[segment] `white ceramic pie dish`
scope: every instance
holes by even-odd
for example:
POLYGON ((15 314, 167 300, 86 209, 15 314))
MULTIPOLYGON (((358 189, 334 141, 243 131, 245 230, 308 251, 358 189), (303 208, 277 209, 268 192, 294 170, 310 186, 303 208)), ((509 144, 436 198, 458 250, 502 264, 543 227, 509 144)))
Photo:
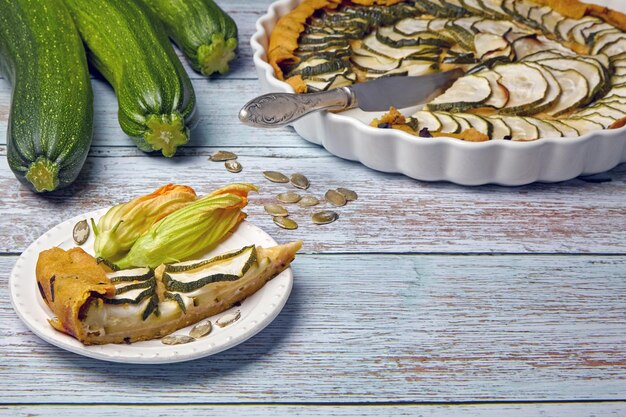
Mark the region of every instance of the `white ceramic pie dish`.
MULTIPOLYGON (((383 113, 367 113, 356 109, 338 113, 324 111, 311 114, 293 123, 295 131, 306 140, 324 147, 330 152, 342 158, 358 161, 375 170, 393 173, 401 173, 416 179, 428 181, 448 181, 464 185, 478 185, 492 183, 511 186, 528 184, 534 182, 556 182, 607 171, 626 160, 626 128, 593 132, 577 138, 545 138, 530 142, 519 142, 499 140, 475 143, 451 138, 420 138, 398 130, 374 128, 366 125, 375 117, 383 113)), ((280 0, 271 4, 267 13, 256 22, 256 30, 251 39, 254 62, 263 92, 294 92, 290 85, 276 78, 273 69, 266 61, 270 34, 278 19, 296 7, 303 0, 280 0)), ((591 2, 626 12, 626 3, 622 0, 592 0, 591 2)), ((411 109, 401 109, 403 114, 411 114, 411 109)))

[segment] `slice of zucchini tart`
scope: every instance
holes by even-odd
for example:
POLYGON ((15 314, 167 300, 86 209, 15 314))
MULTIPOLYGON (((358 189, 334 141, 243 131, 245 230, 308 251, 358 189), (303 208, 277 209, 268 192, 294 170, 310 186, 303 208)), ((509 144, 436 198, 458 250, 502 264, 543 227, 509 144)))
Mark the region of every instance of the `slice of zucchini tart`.
POLYGON ((580 136, 592 131, 621 127, 626 121, 626 113, 621 108, 626 99, 626 15, 608 8, 571 0, 305 0, 299 6, 279 20, 270 37, 268 59, 278 78, 286 81, 299 93, 318 92, 382 77, 421 75, 458 68, 466 72, 449 89, 433 99, 416 113, 402 116, 395 110, 370 124, 375 127, 400 129, 415 135, 431 137, 444 136, 473 141, 508 139, 523 141, 552 137, 580 136))
POLYGON ((302 243, 298 241, 268 248, 251 245, 204 260, 198 260, 162 265, 153 270, 147 267, 114 271, 78 247, 66 251, 56 247, 40 253, 36 268, 36 277, 41 296, 56 317, 49 321, 55 329, 74 337, 86 345, 114 343, 129 343, 163 337, 177 330, 224 311, 258 291, 267 282, 289 267, 302 243))

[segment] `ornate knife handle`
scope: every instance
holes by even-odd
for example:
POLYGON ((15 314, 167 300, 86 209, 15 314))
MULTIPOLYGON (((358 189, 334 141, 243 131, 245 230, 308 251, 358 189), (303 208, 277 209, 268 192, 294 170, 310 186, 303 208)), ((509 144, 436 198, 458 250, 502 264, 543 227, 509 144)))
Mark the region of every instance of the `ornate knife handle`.
POLYGON ((356 106, 356 99, 351 89, 347 87, 341 87, 330 91, 306 94, 272 93, 260 96, 246 103, 240 111, 239 116, 240 121, 247 125, 266 128, 284 126, 311 112, 324 109, 333 110, 338 110, 350 108, 356 106))

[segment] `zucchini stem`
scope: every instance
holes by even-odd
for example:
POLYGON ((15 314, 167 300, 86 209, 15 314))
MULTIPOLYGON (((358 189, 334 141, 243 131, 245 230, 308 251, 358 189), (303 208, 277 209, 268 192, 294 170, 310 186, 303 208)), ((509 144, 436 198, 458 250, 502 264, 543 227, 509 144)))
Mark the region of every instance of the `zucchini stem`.
POLYGON ((33 186, 37 192, 52 191, 58 187, 59 183, 58 173, 59 171, 59 166, 48 159, 42 156, 30 165, 26 174, 25 177, 33 186))
POLYGON ((198 62, 202 74, 208 76, 216 72, 218 72, 223 75, 229 71, 229 67, 228 63, 236 57, 237 39, 233 38, 226 40, 224 39, 224 35, 220 33, 214 33, 211 38, 211 44, 203 44, 198 49, 198 62))
POLYGON ((176 153, 177 147, 186 144, 189 139, 189 133, 184 123, 184 118, 177 112, 172 114, 156 115, 151 115, 147 118, 146 125, 148 129, 144 134, 144 139, 154 151, 161 151, 164 156, 171 157, 176 153))

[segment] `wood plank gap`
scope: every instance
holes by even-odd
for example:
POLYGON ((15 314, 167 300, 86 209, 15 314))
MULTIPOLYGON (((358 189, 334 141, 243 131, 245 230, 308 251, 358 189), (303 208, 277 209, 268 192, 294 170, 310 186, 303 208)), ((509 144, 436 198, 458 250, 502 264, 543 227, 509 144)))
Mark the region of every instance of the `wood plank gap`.
MULTIPOLYGON (((531 400, 509 401, 511 400, 477 401, 390 401, 354 402, 249 402, 223 403, 199 402, 184 402, 185 407, 200 407, 259 406, 304 406, 327 407, 360 407, 383 406, 413 406, 418 407, 423 406, 427 407, 432 406, 461 406, 516 405, 537 405, 560 404, 594 404, 611 403, 613 404, 626 403, 626 398, 624 399, 603 399, 585 400, 583 401, 574 399, 570 400, 541 400, 535 401, 531 400)), ((0 406, 12 407, 17 406, 65 406, 98 407, 103 405, 117 407, 133 406, 150 407, 159 407, 181 405, 177 403, 160 402, 156 403, 134 403, 130 402, 74 403, 57 402, 45 403, 8 403, 0 402, 0 406)))
MULTIPOLYGON (((513 252, 509 253, 505 252, 491 253, 486 252, 468 253, 442 252, 332 252, 328 253, 324 252, 305 252, 298 252, 298 256, 360 256, 365 255, 388 256, 443 256, 466 257, 476 257, 491 256, 496 257, 501 256, 503 257, 508 256, 533 257, 537 256, 558 257, 625 257, 626 255, 622 253, 541 253, 528 252, 524 253, 513 252)), ((21 256, 22 252, 0 252, 0 257, 14 257, 21 256)))

